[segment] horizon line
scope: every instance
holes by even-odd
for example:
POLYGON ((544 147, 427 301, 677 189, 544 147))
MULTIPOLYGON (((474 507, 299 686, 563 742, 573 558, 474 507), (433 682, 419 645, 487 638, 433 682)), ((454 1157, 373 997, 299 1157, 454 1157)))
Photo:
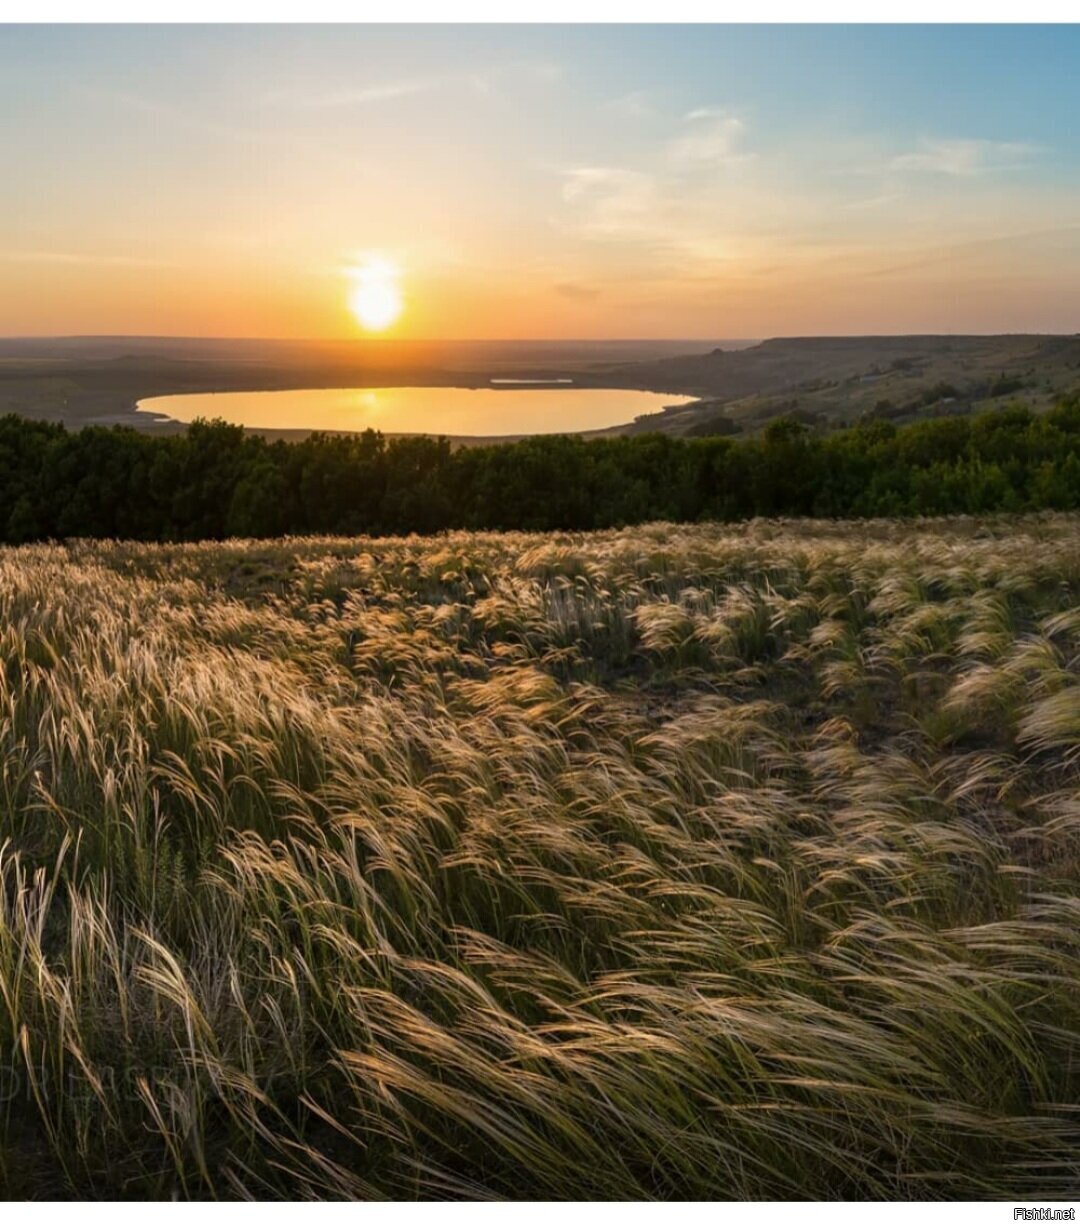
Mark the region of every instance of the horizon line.
POLYGON ((1003 331, 936 331, 779 333, 753 337, 718 336, 516 337, 472 337, 456 338, 434 337, 300 337, 205 335, 177 333, 26 333, 0 334, 0 343, 11 341, 107 341, 111 340, 253 342, 287 344, 574 344, 694 343, 745 342, 759 344, 771 340, 918 338, 1017 337, 1080 337, 1080 331, 1007 330, 1003 331))

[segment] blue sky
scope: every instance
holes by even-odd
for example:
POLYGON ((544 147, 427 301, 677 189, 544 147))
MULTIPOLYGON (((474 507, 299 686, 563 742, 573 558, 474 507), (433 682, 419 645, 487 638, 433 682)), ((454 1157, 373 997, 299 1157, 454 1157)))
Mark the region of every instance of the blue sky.
POLYGON ((374 252, 399 269, 407 307, 397 331, 410 336, 719 336, 906 331, 1078 330, 1080 321, 1080 27, 637 26, 181 27, 0 27, 0 141, 7 167, 0 202, 0 333, 121 332, 252 335, 348 335, 348 269, 374 252))

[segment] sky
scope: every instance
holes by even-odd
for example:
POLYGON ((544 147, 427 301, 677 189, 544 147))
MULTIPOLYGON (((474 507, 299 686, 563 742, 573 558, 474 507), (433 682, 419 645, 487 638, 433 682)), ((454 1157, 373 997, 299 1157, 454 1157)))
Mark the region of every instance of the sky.
POLYGON ((0 26, 0 335, 111 334, 337 338, 363 334, 355 311, 356 268, 392 269, 405 308, 386 335, 414 338, 726 338, 786 335, 1080 330, 1080 26, 432 26, 0 26))

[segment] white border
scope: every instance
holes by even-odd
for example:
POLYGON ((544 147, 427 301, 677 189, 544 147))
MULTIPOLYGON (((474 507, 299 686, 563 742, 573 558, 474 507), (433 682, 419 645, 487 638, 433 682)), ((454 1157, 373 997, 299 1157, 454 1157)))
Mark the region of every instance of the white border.
POLYGON ((1074 23, 1078 14, 1074 0, 976 0, 884 0, 869 5, 865 0, 595 0, 152 0, 39 0, 31 5, 24 0, 0 0, 0 23, 104 22, 141 24, 174 23, 483 23, 506 24, 539 23, 820 23, 1074 23))
POLYGON ((58 1223, 76 1213, 81 1226, 143 1226, 149 1212, 165 1226, 197 1221, 200 1226, 307 1226, 318 1219, 319 1226, 516 1226, 614 1226, 660 1226, 674 1221, 680 1226, 879 1226, 905 1226, 914 1221, 920 1226, 1011 1226, 1016 1208, 1055 1208, 1076 1210, 1076 1202, 935 1202, 885 1203, 801 1202, 637 1203, 383 1203, 155 1204, 152 1209, 137 1203, 80 1203, 74 1207, 57 1204, 5 1204, 4 1221, 14 1226, 58 1223))

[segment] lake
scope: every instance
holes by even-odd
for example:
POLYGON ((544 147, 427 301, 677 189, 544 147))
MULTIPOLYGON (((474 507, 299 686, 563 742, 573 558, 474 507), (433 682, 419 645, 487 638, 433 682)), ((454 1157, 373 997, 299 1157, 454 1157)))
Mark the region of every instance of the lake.
POLYGON ((187 423, 198 417, 223 419, 231 423, 255 428, 342 431, 361 431, 372 428, 388 434, 405 433, 475 437, 582 432, 629 423, 642 414, 659 412, 667 406, 691 403, 692 397, 629 390, 572 388, 564 385, 529 386, 504 384, 493 388, 423 387, 354 388, 174 395, 141 400, 137 409, 187 423))

